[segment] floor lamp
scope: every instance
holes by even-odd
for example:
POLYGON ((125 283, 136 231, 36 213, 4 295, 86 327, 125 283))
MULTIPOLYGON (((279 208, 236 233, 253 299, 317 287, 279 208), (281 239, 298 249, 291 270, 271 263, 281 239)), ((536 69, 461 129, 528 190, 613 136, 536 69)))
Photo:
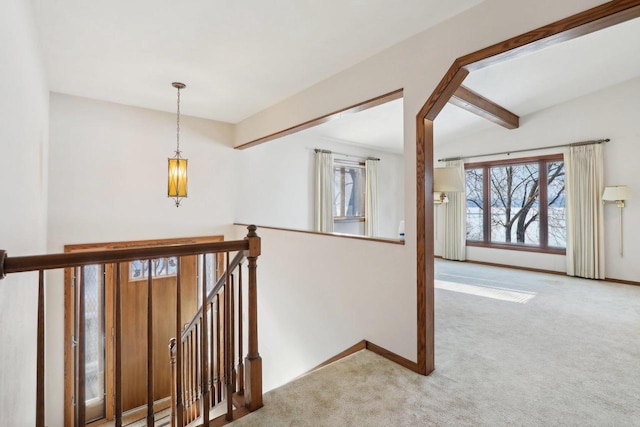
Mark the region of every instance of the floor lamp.
POLYGON ((615 202, 619 210, 619 217, 620 239, 620 252, 621 258, 623 255, 623 221, 622 210, 625 206, 625 200, 631 199, 631 192, 628 186, 624 185, 619 186, 611 186, 605 187, 602 198, 604 202, 615 202))

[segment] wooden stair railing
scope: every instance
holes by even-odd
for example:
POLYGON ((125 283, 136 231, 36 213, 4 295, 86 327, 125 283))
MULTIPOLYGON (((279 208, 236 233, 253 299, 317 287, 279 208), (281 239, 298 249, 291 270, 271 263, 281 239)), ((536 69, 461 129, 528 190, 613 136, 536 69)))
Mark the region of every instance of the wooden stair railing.
POLYGON ((245 254, 240 252, 229 262, 227 256, 226 269, 207 295, 202 294, 203 301, 198 311, 180 336, 180 345, 175 338, 171 340, 169 348, 172 371, 172 425, 182 427, 202 417, 201 424, 207 425, 210 409, 225 401, 227 406, 226 419, 231 421, 233 413, 233 403, 240 407, 244 405, 244 382, 242 354, 244 331, 242 320, 243 307, 242 302, 243 285, 241 264, 245 259, 245 254), (236 345, 240 356, 236 364, 233 355, 236 345), (178 365, 178 351, 182 352, 182 365, 178 365), (236 271, 239 277, 237 288, 235 280, 236 271), (234 313, 238 313, 237 325, 234 313), (237 341, 233 338, 237 332, 237 341), (238 295, 237 304, 234 296, 238 295), (226 387, 222 388, 223 380, 226 387))
MULTIPOLYGON (((157 258, 209 254, 225 254, 227 267, 208 296, 206 286, 202 286, 202 307, 184 331, 181 324, 180 262, 177 263, 176 290, 176 337, 180 337, 179 346, 176 339, 171 340, 172 396, 172 425, 182 427, 202 416, 198 425, 208 425, 209 408, 227 398, 227 413, 221 417, 230 420, 262 407, 262 372, 257 337, 257 282, 256 267, 261 245, 255 226, 251 225, 244 240, 95 251, 16 257, 8 257, 4 250, 0 250, 0 280, 8 274, 38 270, 37 356, 36 377, 36 427, 45 427, 45 404, 44 387, 45 369, 44 330, 44 294, 46 270, 100 264, 116 264, 115 309, 115 426, 122 427, 122 380, 121 349, 122 325, 120 263, 136 260, 151 260, 157 258), (248 261, 247 335, 248 353, 243 363, 242 358, 243 324, 241 261, 246 257, 248 261), (234 290, 235 270, 238 270, 239 284, 234 290), (238 363, 234 366, 234 350, 238 347, 238 363), (230 252, 239 252, 231 262, 230 252), (237 328, 233 318, 238 317, 237 328), (222 390, 222 379, 226 386, 222 390)), ((75 342, 77 363, 74 426, 86 426, 84 386, 85 382, 84 361, 85 354, 84 325, 85 321, 84 298, 84 274, 82 274, 76 290, 78 298, 77 322, 79 326, 75 342)), ((154 425, 153 396, 153 355, 149 350, 147 368, 148 387, 147 392, 147 425, 154 425)), ((147 312, 147 324, 151 325, 151 300, 147 312)), ((150 300, 153 292, 147 292, 150 300)), ((149 338, 152 331, 148 328, 149 338)))

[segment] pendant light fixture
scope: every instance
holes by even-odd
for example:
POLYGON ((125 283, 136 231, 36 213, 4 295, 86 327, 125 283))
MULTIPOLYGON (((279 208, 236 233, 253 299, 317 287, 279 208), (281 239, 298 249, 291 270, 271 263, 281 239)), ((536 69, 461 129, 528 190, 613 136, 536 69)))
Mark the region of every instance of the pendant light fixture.
POLYGON ((181 199, 187 197, 187 169, 188 159, 182 157, 180 149, 180 90, 186 88, 185 84, 173 81, 172 86, 177 89, 177 145, 174 157, 168 159, 168 197, 173 198, 176 208, 180 206, 181 199))

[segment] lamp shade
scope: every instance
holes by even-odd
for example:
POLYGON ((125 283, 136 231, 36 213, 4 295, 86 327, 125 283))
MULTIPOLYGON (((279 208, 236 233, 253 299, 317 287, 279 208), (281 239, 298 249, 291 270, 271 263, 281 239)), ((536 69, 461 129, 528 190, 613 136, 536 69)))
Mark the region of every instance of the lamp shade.
POLYGON ((464 192, 464 183, 458 168, 454 167, 445 167, 443 168, 434 168, 434 185, 433 192, 464 192))
POLYGON ((603 193, 602 200, 607 201, 616 201, 620 200, 622 201, 631 199, 631 192, 629 187, 625 185, 621 185, 619 186, 610 186, 606 187, 603 193))
POLYGON ((178 198, 187 197, 187 171, 188 159, 180 158, 168 158, 168 196, 171 197, 178 198))

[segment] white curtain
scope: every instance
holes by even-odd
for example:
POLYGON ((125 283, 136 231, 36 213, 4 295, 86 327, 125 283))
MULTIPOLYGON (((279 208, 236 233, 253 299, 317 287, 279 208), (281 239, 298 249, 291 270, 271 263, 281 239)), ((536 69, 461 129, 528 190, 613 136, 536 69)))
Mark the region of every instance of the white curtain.
POLYGON ((564 154, 565 169, 567 232, 567 246, 566 250, 567 270, 567 275, 596 279, 605 279, 604 263, 603 214, 603 207, 601 199, 603 188, 603 157, 601 144, 580 146, 570 147, 564 154))
POLYGON ((315 230, 321 232, 333 232, 333 205, 334 183, 333 160, 333 154, 329 152, 320 152, 315 152, 315 230))
MULTIPOLYGON (((445 204, 444 233, 443 258, 453 260, 464 261, 466 258, 466 192, 448 192, 447 195, 449 202, 445 204)), ((446 167, 453 167, 457 168, 463 183, 465 183, 465 172, 463 160, 455 160, 446 162, 446 167)))
POLYGON ((378 235, 378 217, 379 213, 378 204, 378 160, 372 160, 368 159, 365 161, 366 179, 365 178, 366 188, 365 226, 365 235, 373 237, 378 235))

